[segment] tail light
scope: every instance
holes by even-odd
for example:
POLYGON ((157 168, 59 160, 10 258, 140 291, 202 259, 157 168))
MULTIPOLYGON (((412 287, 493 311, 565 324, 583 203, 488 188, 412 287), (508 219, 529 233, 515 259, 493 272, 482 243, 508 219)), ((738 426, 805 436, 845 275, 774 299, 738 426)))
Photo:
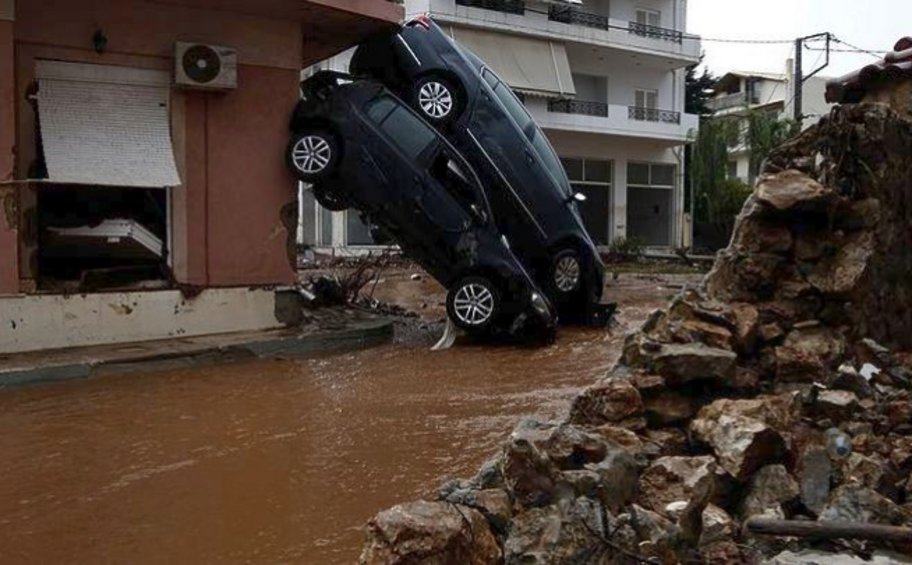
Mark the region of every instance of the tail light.
POLYGON ((413 27, 418 26, 426 30, 430 30, 431 19, 427 13, 416 17, 410 21, 408 25, 413 27))

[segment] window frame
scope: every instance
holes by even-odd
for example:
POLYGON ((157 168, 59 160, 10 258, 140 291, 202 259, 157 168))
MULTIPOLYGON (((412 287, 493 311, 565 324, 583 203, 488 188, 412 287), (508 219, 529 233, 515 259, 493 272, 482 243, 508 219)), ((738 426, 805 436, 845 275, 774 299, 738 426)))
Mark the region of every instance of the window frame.
POLYGON ((637 8, 635 13, 636 23, 643 25, 654 27, 661 27, 662 15, 662 11, 648 8, 637 8), (651 17, 655 17, 655 23, 650 22, 651 17), (645 16, 641 22, 640 15, 645 16))
POLYGON ((677 189, 677 180, 678 172, 677 165, 673 163, 658 163, 638 161, 628 161, 627 165, 628 169, 627 187, 636 188, 668 190, 673 190, 677 189), (648 167, 648 184, 635 183, 631 183, 629 179, 629 167, 632 165, 640 165, 648 167), (653 167, 672 167, 672 179, 673 184, 669 185, 661 184, 654 184, 653 167))

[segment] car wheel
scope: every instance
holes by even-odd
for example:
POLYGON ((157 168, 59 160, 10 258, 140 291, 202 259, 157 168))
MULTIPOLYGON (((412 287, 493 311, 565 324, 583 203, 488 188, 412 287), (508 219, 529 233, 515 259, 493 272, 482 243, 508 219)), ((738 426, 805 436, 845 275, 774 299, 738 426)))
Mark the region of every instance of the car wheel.
POLYGON ((447 297, 447 312, 450 318, 456 326, 470 332, 478 332, 488 329, 497 318, 501 306, 500 301, 500 295, 496 287, 486 277, 470 276, 459 280, 449 291, 447 297))
POLYGON ((325 209, 336 212, 343 211, 351 207, 351 201, 343 195, 336 189, 328 187, 323 184, 315 184, 312 189, 315 199, 325 209))
POLYGON ((551 277, 551 284, 556 292, 560 296, 566 296, 575 293, 580 289, 582 282, 582 268, 579 255, 575 250, 567 249, 558 253, 554 258, 552 262, 551 277))
POLYGON ((304 182, 312 183, 327 178, 335 169, 339 156, 339 145, 334 135, 324 130, 314 129, 296 133, 292 138, 288 146, 287 155, 288 164, 297 177, 304 182))
POLYGON ((414 106, 425 119, 432 123, 440 125, 449 123, 457 118, 462 105, 461 94, 449 80, 433 75, 420 78, 415 85, 413 94, 414 106))

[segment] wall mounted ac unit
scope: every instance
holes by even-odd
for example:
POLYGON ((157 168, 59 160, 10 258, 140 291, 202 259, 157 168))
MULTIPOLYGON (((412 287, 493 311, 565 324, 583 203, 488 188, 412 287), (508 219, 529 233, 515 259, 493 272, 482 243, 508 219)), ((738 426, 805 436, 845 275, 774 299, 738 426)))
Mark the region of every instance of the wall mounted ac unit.
POLYGON ((218 90, 228 90, 237 88, 237 53, 236 49, 228 47, 194 43, 176 42, 175 47, 175 80, 177 85, 187 88, 218 90))

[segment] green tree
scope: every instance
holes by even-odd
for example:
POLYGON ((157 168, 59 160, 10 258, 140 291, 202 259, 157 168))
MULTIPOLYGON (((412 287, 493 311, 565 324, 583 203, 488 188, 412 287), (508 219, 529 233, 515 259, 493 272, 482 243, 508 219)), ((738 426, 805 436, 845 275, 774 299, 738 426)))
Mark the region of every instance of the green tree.
POLYGON ((698 67, 702 61, 702 56, 699 62, 686 68, 685 81, 685 112, 689 114, 694 114, 702 116, 706 116, 711 115, 712 111, 708 106, 708 102, 713 95, 712 90, 718 78, 710 73, 708 69, 704 67, 701 74, 697 74, 698 67))
POLYGON ((776 115, 763 112, 751 112, 735 116, 714 118, 701 120, 700 131, 692 141, 689 173, 694 195, 694 224, 703 245, 716 249, 726 245, 730 237, 736 217, 753 189, 739 179, 728 178, 728 162, 730 149, 739 145, 750 154, 750 168, 752 177, 758 173, 761 165, 773 149, 787 140, 797 129, 793 121, 779 119, 776 115))

